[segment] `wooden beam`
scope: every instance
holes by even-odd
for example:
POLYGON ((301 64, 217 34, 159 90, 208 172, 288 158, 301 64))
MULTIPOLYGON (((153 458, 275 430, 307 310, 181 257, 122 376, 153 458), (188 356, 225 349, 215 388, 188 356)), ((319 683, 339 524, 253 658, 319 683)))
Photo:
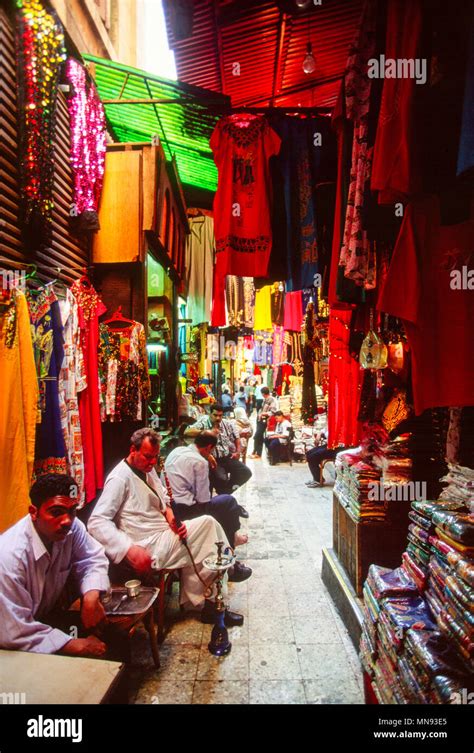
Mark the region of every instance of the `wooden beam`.
POLYGON ((220 81, 220 90, 222 94, 225 94, 225 72, 223 56, 223 46, 220 25, 220 13, 217 0, 212 0, 211 3, 213 12, 214 30, 215 45, 216 49, 220 81))
POLYGON ((272 95, 270 101, 270 105, 273 106, 274 104, 275 97, 280 88, 281 75, 283 64, 283 50, 285 37, 287 18, 287 14, 280 11, 279 18, 277 36, 277 41, 275 53, 275 58, 272 91, 272 95))

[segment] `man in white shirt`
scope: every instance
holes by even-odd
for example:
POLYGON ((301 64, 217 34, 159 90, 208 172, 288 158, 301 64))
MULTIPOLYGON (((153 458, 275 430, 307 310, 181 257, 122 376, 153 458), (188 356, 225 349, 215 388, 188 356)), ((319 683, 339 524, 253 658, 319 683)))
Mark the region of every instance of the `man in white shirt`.
POLYGON ((74 479, 67 475, 49 474, 39 478, 30 490, 31 505, 28 514, 0 536, 0 648, 29 651, 39 653, 59 653, 72 656, 102 656, 106 651, 106 645, 94 635, 83 638, 71 638, 70 634, 51 626, 47 621, 62 594, 67 578, 72 574, 82 596, 81 621, 87 632, 106 622, 106 615, 99 594, 109 588, 108 561, 103 549, 87 532, 84 525, 75 517, 78 503, 78 488, 74 479))
MULTIPOLYGON (((210 498, 209 467, 209 458, 217 443, 217 437, 211 431, 204 431, 196 437, 193 445, 177 447, 167 457, 164 468, 165 479, 169 482, 173 496, 172 507, 175 514, 180 520, 190 520, 202 515, 211 515, 221 524, 232 547, 247 543, 249 537, 238 533, 240 526, 240 507, 234 496, 225 494, 210 498)), ((237 561, 229 573, 229 580, 239 582, 247 579, 252 574, 252 570, 237 561)))
MULTIPOLYGON (((160 436, 150 428, 138 429, 132 436, 129 455, 114 468, 107 477, 102 494, 90 518, 88 526, 90 533, 102 543, 109 558, 115 563, 126 562, 140 575, 150 575, 153 570, 180 568, 182 572, 180 595, 182 605, 202 609, 201 621, 211 624, 215 621, 215 586, 209 599, 205 599, 205 590, 215 581, 215 573, 205 568, 202 563, 208 557, 216 555, 216 541, 223 541, 225 548, 229 545, 223 529, 215 519, 207 515, 190 520, 187 526, 176 519, 171 507, 171 501, 155 470, 158 459, 160 446, 160 436), (181 541, 186 540, 189 551, 181 541), (189 550, 195 564, 190 559, 189 550)), ((225 622, 228 627, 243 624, 243 616, 226 610, 225 622)))
MULTIPOLYGON (((194 424, 186 429, 184 433, 185 437, 194 438, 204 431, 211 431, 217 438, 217 443, 209 459, 210 463, 210 481, 218 494, 229 494, 247 482, 252 475, 250 469, 240 461, 241 448, 240 443, 240 433, 234 422, 223 418, 223 409, 221 405, 216 404, 211 407, 210 414, 202 417, 194 424)), ((248 512, 240 506, 241 517, 248 518, 248 512)))
POLYGON ((291 422, 285 418, 282 411, 276 411, 275 416, 276 424, 273 432, 267 434, 264 441, 268 451, 270 465, 275 465, 281 460, 280 450, 281 446, 288 443, 289 436, 291 428, 291 422))

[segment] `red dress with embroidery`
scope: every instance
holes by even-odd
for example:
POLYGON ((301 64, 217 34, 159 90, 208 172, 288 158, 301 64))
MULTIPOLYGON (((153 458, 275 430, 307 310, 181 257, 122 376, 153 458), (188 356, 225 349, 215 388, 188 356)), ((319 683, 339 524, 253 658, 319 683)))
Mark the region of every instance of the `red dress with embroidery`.
POLYGON ((429 196, 407 207, 384 287, 378 300, 378 309, 403 319, 412 353, 413 385, 415 410, 418 415, 428 408, 447 406, 468 406, 474 403, 474 353, 472 329, 474 318, 474 290, 470 289, 468 271, 474 268, 474 219, 451 225, 442 225, 438 196, 429 196))
POLYGON ((72 284, 71 290, 78 304, 78 313, 82 347, 88 387, 79 394, 79 411, 83 446, 86 504, 96 497, 97 490, 103 488, 104 478, 102 437, 99 394, 98 352, 99 338, 99 317, 107 310, 100 297, 90 283, 85 287, 83 281, 78 280, 72 284))
POLYGON ((279 152, 281 140, 264 117, 240 114, 224 117, 217 124, 210 140, 210 144, 219 173, 218 187, 214 201, 214 224, 216 244, 216 262, 214 276, 214 299, 212 315, 212 326, 225 325, 224 291, 226 274, 242 277, 266 277, 272 243, 271 224, 271 179, 268 159, 279 152))

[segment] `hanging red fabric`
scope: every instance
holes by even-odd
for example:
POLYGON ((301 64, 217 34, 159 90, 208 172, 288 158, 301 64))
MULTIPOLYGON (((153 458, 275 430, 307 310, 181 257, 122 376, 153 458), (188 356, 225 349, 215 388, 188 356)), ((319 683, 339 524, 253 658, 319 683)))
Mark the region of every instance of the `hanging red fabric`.
POLYGON ((72 284, 71 290, 78 304, 78 313, 81 332, 81 342, 87 379, 87 388, 79 394, 79 409, 81 429, 83 441, 84 469, 86 503, 91 501, 97 496, 97 490, 103 488, 104 478, 102 436, 99 395, 98 354, 99 332, 99 317, 107 310, 101 299, 85 275, 72 284))
POLYGON ((329 359, 328 423, 328 447, 332 449, 339 446, 350 447, 357 446, 360 436, 360 425, 357 419, 360 398, 361 378, 362 372, 357 361, 351 357, 349 349, 350 326, 352 311, 348 310, 331 308, 330 314, 329 337, 330 354, 329 359))

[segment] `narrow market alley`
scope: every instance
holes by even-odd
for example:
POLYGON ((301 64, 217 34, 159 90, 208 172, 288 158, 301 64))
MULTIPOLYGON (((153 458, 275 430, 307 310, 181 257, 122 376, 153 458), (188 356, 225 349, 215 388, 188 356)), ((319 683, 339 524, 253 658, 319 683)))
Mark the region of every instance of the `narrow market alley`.
POLYGON ((357 656, 347 632, 321 579, 321 549, 331 545, 332 486, 309 490, 304 483, 309 477, 307 466, 299 463, 270 467, 266 460, 249 462, 254 477, 235 495, 251 516, 242 528, 249 533, 249 544, 238 549, 239 558, 253 569, 252 577, 243 583, 228 584, 230 608, 244 614, 244 627, 228 630, 233 649, 228 657, 212 657, 207 648, 212 626, 204 625, 197 619, 180 613, 175 592, 169 606, 172 625, 160 649, 161 670, 154 669, 145 630, 135 637, 130 700, 137 703, 206 704, 212 703, 251 704, 292 704, 363 703, 362 677, 357 656))

